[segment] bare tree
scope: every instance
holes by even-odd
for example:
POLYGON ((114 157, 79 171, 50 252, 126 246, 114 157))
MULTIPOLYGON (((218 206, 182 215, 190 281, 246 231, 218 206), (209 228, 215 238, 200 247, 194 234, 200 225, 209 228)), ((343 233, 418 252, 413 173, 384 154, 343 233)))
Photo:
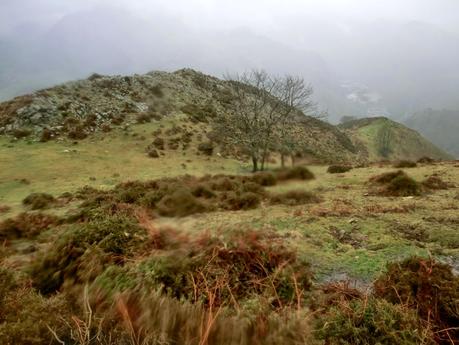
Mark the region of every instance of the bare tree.
POLYGON ((276 77, 270 75, 264 71, 253 70, 239 75, 227 77, 234 94, 233 101, 233 111, 217 116, 214 122, 214 127, 221 140, 228 144, 240 147, 252 158, 253 171, 264 170, 265 162, 270 150, 278 150, 280 141, 292 126, 298 116, 304 116, 317 108, 311 98, 313 91, 311 86, 305 84, 302 78, 290 76, 276 77))

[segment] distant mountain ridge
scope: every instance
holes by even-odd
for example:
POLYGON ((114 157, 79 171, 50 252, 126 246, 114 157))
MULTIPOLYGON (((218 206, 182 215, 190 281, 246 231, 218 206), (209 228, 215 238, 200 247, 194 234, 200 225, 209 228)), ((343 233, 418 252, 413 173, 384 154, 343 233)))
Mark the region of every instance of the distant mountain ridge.
POLYGON ((418 131, 432 142, 457 158, 459 158, 459 110, 439 110, 428 109, 414 114, 404 121, 406 125, 418 131))

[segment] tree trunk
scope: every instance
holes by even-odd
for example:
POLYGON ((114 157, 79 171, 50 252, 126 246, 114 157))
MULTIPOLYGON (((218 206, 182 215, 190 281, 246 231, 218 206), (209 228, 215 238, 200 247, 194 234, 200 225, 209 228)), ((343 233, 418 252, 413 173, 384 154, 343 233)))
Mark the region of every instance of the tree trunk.
POLYGON ((295 157, 293 154, 291 157, 292 167, 295 165, 295 157))
POLYGON ((253 156, 252 155, 253 171, 253 172, 257 172, 258 170, 258 161, 257 157, 253 156))
POLYGON ((285 156, 282 152, 281 155, 281 168, 285 168, 285 156))

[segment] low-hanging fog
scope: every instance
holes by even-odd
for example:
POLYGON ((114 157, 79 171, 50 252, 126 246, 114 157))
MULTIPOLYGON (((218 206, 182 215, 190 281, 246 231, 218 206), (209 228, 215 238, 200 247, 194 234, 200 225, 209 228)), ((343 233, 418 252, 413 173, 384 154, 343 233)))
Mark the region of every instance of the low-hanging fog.
POLYGON ((228 72, 243 71, 252 68, 262 68, 273 73, 288 73, 301 75, 314 86, 316 98, 322 108, 328 109, 330 120, 335 121, 344 115, 365 116, 384 115, 399 119, 426 108, 441 109, 459 109, 459 70, 457 66, 459 59, 459 2, 455 0, 390 0, 384 1, 344 0, 278 0, 168 0, 0 0, 0 100, 76 78, 83 78, 94 72, 106 74, 121 74, 144 73, 151 70, 171 70, 190 67, 219 77, 228 72))

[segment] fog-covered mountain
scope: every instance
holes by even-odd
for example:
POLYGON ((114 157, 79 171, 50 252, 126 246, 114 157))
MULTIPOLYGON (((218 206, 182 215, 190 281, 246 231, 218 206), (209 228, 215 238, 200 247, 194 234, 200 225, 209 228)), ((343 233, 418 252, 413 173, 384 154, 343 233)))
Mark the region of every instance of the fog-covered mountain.
POLYGON ((459 158, 459 111, 447 110, 439 110, 428 109, 416 113, 404 121, 406 125, 418 131, 436 145, 453 155, 459 158))
POLYGON ((442 29, 431 23, 422 22, 385 20, 351 21, 344 26, 330 19, 317 20, 312 17, 292 17, 289 25, 281 27, 276 33, 245 27, 209 30, 190 25, 177 16, 160 9, 147 18, 122 8, 105 5, 71 12, 46 25, 30 22, 23 23, 0 35, 0 99, 4 99, 69 80, 86 77, 93 72, 105 74, 121 74, 144 73, 151 70, 174 70, 185 67, 191 67, 220 77, 224 74, 260 67, 274 73, 286 73, 299 74, 314 86, 316 99, 323 109, 328 109, 332 123, 344 115, 365 116, 386 116, 397 119, 427 107, 459 109, 459 102, 454 92, 459 88, 459 71, 454 67, 459 58, 459 35, 442 29))

